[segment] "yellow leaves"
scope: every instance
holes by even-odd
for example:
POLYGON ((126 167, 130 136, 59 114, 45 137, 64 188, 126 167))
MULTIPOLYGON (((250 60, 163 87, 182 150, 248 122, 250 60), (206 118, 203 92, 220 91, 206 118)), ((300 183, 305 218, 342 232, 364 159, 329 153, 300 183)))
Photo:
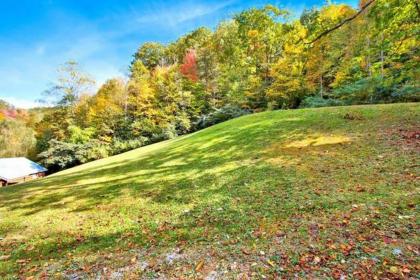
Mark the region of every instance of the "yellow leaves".
POLYGON ((318 20, 321 23, 326 21, 335 24, 354 13, 355 13, 355 10, 350 7, 346 5, 340 4, 342 5, 329 5, 322 9, 318 20))
POLYGON ((292 43, 285 43, 284 47, 284 51, 286 54, 293 55, 301 54, 303 52, 304 48, 305 47, 301 44, 297 44, 294 42, 290 42, 292 43))
POLYGON ((250 32, 249 30, 247 34, 249 36, 247 37, 254 38, 258 37, 259 33, 258 30, 250 30, 250 32))
POLYGON ((394 266, 391 266, 389 270, 390 272, 395 274, 399 273, 399 271, 398 267, 394 266))
POLYGON ((295 26, 297 27, 295 31, 296 32, 294 32, 297 37, 302 39, 307 37, 308 33, 308 30, 302 25, 300 24, 295 26))
POLYGON ((267 262, 271 267, 275 267, 275 263, 269 259, 267 259, 267 262))

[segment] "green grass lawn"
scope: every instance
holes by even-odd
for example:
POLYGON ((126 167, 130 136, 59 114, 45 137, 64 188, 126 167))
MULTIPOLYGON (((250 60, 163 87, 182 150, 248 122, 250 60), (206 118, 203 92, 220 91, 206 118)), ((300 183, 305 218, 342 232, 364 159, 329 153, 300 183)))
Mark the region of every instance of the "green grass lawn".
POLYGON ((375 274, 378 279, 419 277, 419 160, 420 104, 393 104, 266 112, 238 118, 189 135, 145 147, 116 156, 79 166, 30 183, 0 189, 0 279, 32 277, 44 279, 127 278, 156 278, 163 275, 169 278, 232 279, 312 278, 372 278, 375 274))

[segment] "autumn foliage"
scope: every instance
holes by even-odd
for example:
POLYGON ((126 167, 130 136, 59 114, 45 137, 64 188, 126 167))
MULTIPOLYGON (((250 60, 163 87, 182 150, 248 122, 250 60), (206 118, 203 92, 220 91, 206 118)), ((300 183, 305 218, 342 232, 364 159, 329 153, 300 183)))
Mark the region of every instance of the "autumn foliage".
POLYGON ((198 75, 197 60, 197 56, 195 50, 191 49, 185 55, 183 62, 184 63, 180 65, 180 71, 183 75, 189 79, 194 82, 198 81, 198 75))

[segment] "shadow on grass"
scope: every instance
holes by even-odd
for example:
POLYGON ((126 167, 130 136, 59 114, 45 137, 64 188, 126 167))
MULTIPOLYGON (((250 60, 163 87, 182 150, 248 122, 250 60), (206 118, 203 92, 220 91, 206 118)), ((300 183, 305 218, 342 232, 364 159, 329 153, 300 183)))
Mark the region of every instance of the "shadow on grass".
MULTIPOLYGON (((196 181, 205 180, 208 184, 212 179, 212 170, 216 168, 239 162, 245 158, 252 157, 258 158, 267 144, 273 141, 273 136, 276 141, 295 140, 302 139, 306 136, 297 129, 287 129, 287 127, 293 127, 297 126, 296 122, 303 122, 299 119, 287 119, 274 121, 266 117, 254 123, 243 125, 239 128, 235 128, 240 119, 229 125, 223 124, 174 141, 162 149, 146 154, 140 154, 138 158, 123 160, 117 157, 115 162, 88 168, 79 172, 51 177, 5 190, 0 194, 4 202, 4 206, 11 210, 22 209, 28 209, 27 215, 31 215, 45 209, 66 207, 67 199, 87 201, 84 210, 98 203, 110 201, 117 198, 126 190, 131 191, 133 195, 152 195, 151 191, 159 193, 174 193, 178 190, 189 189, 196 181)), ((163 195, 157 194, 155 201, 158 202, 163 195)), ((223 170, 216 172, 222 174, 223 170)), ((186 203, 183 199, 180 203, 186 203)))

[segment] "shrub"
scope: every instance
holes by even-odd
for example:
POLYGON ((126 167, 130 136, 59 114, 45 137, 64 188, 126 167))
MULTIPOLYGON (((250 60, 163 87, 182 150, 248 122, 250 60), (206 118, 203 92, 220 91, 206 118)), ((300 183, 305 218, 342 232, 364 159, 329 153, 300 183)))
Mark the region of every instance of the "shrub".
POLYGON ((405 84, 401 86, 394 88, 392 95, 392 97, 395 101, 402 102, 420 102, 420 96, 419 91, 420 93, 420 88, 418 85, 412 84, 405 84))
POLYGON ((56 171, 74 166, 91 161, 99 159, 104 158, 110 155, 110 151, 109 146, 100 142, 95 140, 82 144, 68 143, 56 140, 52 140, 49 142, 49 146, 47 150, 39 154, 38 156, 43 165, 44 165, 51 171, 56 171))
POLYGON ((222 122, 251 113, 249 110, 243 109, 237 106, 231 105, 227 105, 210 113, 206 115, 201 116, 195 125, 197 129, 202 129, 213 125, 222 122))
POLYGON ((301 108, 315 108, 322 107, 337 106, 341 106, 345 104, 341 101, 336 99, 325 99, 318 96, 311 96, 306 98, 305 98, 300 105, 301 108))
POLYGON ((141 137, 138 139, 129 140, 125 141, 119 140, 115 140, 112 145, 111 150, 113 155, 122 153, 131 150, 141 147, 145 145, 149 142, 148 138, 144 137, 141 137))

